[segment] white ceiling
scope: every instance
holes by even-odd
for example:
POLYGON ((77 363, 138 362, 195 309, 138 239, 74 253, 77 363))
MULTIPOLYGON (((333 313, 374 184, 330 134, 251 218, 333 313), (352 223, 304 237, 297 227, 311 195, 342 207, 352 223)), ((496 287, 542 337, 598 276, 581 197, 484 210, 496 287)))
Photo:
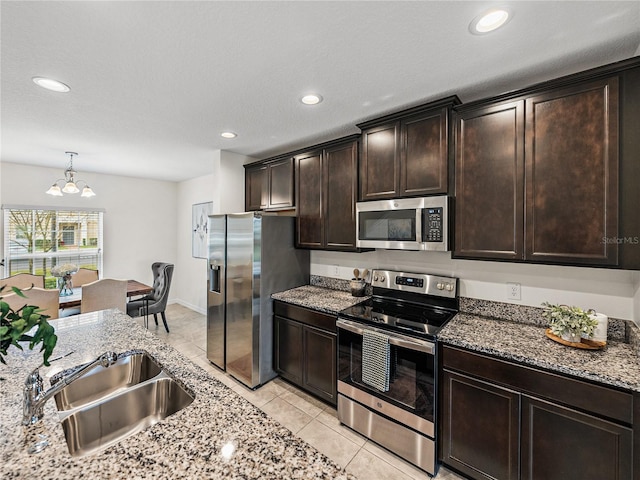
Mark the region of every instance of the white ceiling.
POLYGON ((631 57, 640 53, 640 1, 499 2, 510 6, 514 17, 506 26, 490 35, 476 36, 468 32, 469 21, 497 2, 473 1, 246 2, 190 1, 2 1, 0 5, 1 35, 1 161, 64 168, 67 163, 66 150, 77 151, 76 170, 161 179, 182 180, 211 173, 213 152, 220 149, 260 158, 357 132, 355 124, 395 110, 455 94, 464 102, 523 87, 544 80, 631 57), (33 76, 49 76, 70 85, 71 93, 63 94, 46 91, 31 82, 33 76), (300 104, 299 97, 310 91, 321 93, 325 101, 314 108, 300 104), (237 131, 238 137, 228 141, 218 135, 225 130, 237 131))

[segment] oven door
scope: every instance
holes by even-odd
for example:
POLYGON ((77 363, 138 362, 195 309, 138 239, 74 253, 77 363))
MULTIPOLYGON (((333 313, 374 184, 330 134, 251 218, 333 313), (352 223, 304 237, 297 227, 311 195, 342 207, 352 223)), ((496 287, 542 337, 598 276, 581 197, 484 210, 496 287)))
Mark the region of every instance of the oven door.
POLYGON ((435 357, 435 343, 397 334, 342 318, 337 321, 338 333, 338 392, 375 411, 434 439, 435 391, 435 378, 436 374, 435 357), (363 334, 365 330, 372 330, 388 336, 390 347, 390 371, 389 390, 383 392, 362 381, 362 358, 363 334))

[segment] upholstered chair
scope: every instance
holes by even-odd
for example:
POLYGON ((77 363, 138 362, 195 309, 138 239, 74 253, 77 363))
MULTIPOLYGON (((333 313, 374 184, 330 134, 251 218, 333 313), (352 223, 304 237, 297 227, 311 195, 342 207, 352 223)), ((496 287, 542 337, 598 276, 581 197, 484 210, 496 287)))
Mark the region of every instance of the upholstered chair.
POLYGON ((174 268, 173 264, 158 262, 152 264, 152 270, 154 278, 153 287, 153 292, 139 299, 131 301, 127 304, 127 313, 132 317, 142 316, 146 314, 153 314, 156 325, 158 325, 157 313, 161 314, 164 325, 166 331, 169 332, 165 312, 174 268))
POLYGON ((27 273, 19 273, 6 278, 0 279, 0 286, 6 285, 5 289, 3 290, 5 293, 10 291, 12 287, 16 287, 22 289, 26 289, 32 286, 40 288, 44 288, 44 275, 34 275, 27 273))
POLYGON ((116 308, 124 312, 126 311, 127 287, 127 280, 107 279, 103 279, 84 285, 82 288, 81 313, 91 312, 100 310, 116 308))
POLYGON ((59 291, 56 289, 46 289, 35 287, 23 290, 24 298, 14 293, 5 293, 6 289, 3 291, 2 298, 14 311, 16 311, 26 305, 38 306, 42 314, 48 315, 52 319, 57 319, 59 316, 59 291))
POLYGON ((73 287, 80 287, 84 285, 89 283, 94 282, 99 279, 99 272, 96 270, 84 268, 80 268, 72 277, 72 281, 73 287))

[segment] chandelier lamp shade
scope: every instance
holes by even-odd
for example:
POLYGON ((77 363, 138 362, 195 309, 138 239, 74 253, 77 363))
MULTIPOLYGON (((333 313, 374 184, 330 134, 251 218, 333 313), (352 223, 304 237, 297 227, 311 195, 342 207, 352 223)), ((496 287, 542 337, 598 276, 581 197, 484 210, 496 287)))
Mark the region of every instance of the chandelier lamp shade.
POLYGON ((80 192, 80 188, 81 184, 84 184, 81 195, 83 197, 91 197, 96 195, 85 180, 75 180, 75 174, 77 173, 73 168, 73 157, 79 155, 75 152, 64 152, 71 157, 70 158, 69 164, 64 173, 64 178, 56 180, 46 192, 48 194, 55 196, 62 196, 65 194, 74 194, 80 192))

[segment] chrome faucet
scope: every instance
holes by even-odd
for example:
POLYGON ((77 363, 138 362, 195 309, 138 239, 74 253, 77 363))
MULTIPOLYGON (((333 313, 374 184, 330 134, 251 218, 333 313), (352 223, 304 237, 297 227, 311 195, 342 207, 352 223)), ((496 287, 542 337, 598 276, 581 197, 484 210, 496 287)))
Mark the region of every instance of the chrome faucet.
POLYGON ((71 374, 63 378, 48 390, 44 392, 43 381, 39 373, 39 367, 35 368, 28 376, 25 382, 24 387, 23 420, 22 425, 30 425, 39 421, 44 415, 43 408, 46 401, 59 392, 68 385, 82 376, 89 370, 99 365, 106 368, 114 364, 117 359, 117 354, 113 352, 105 352, 95 360, 71 374))

